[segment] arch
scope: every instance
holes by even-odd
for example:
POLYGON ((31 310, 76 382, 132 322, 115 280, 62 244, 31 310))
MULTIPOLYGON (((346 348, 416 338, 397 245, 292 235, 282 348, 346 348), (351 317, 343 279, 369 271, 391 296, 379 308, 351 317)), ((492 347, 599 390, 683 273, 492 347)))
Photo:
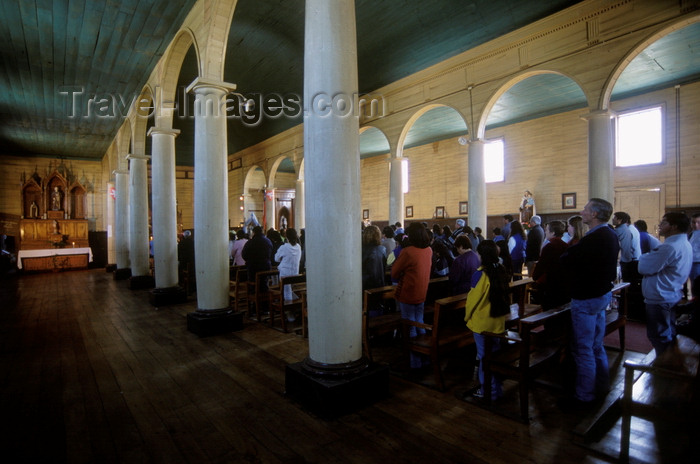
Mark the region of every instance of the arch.
POLYGON ((534 77, 546 75, 557 75, 567 78, 576 84, 584 96, 587 103, 591 101, 586 93, 584 87, 576 77, 560 70, 546 69, 529 70, 516 75, 504 81, 502 85, 498 86, 496 90, 486 102, 478 116, 477 121, 478 121, 475 133, 476 139, 480 139, 484 138, 489 115, 501 98, 518 84, 534 77))
POLYGON ((654 32, 627 53, 614 68, 608 79, 605 83, 598 102, 599 108, 603 110, 608 110, 613 90, 622 74, 634 59, 651 45, 657 41, 669 35, 674 32, 679 31, 687 27, 700 22, 700 15, 695 15, 675 22, 654 32))
POLYGON ((198 61, 200 66, 199 77, 221 81, 224 77, 224 66, 229 33, 237 1, 218 1, 216 2, 197 2, 196 6, 203 5, 199 15, 190 14, 190 18, 196 18, 197 25, 207 25, 201 28, 201 33, 195 28, 195 37, 200 37, 198 61))
POLYGON ((424 106, 414 113, 406 122, 398 138, 396 152, 394 157, 398 158, 402 157, 404 147, 409 133, 419 119, 432 110, 439 108, 449 108, 455 112, 461 119, 467 129, 468 129, 467 123, 465 117, 458 109, 453 107, 454 106, 438 103, 437 103, 424 106))
POLYGON ((183 27, 176 35, 165 54, 160 83, 153 84, 156 85, 160 84, 160 92, 156 92, 156 105, 158 109, 156 123, 160 126, 172 127, 172 120, 173 116, 172 112, 163 112, 159 110, 163 107, 163 102, 175 102, 175 98, 177 93, 177 84, 179 75, 186 56, 190 48, 193 47, 196 54, 198 75, 201 75, 202 69, 199 46, 194 32, 189 27, 183 27))
MULTIPOLYGON (((297 173, 294 164, 292 156, 286 154, 278 156, 274 161, 270 169, 268 187, 273 188, 281 187, 276 182, 277 173, 281 172, 288 172, 288 170, 291 166, 294 176, 294 180, 298 179, 297 178, 297 173), (287 170, 283 171, 279 169, 283 164, 287 170)), ((294 186, 285 186, 284 188, 294 188, 294 186)))
POLYGON ((254 212, 258 220, 262 225, 263 219, 262 215, 263 209, 265 188, 267 187, 267 178, 264 169, 258 165, 254 165, 249 167, 244 177, 243 190, 243 197, 244 217, 248 218, 250 212, 254 212))
POLYGON ((306 159, 302 158, 299 169, 298 174, 298 180, 302 181, 306 180, 304 179, 305 171, 305 160, 306 159))
POLYGON ((360 128, 359 134, 360 136, 360 158, 362 159, 382 155, 386 153, 391 153, 391 143, 385 132, 375 126, 368 125, 360 128))
POLYGON ((117 146, 117 170, 127 170, 128 164, 126 157, 131 152, 132 130, 130 120, 126 118, 119 131, 117 146))
POLYGON ((146 137, 149 121, 152 123, 155 111, 154 105, 153 90, 150 84, 146 84, 135 101, 131 113, 133 128, 132 146, 133 154, 139 155, 143 155, 147 154, 145 149, 146 147, 146 137))

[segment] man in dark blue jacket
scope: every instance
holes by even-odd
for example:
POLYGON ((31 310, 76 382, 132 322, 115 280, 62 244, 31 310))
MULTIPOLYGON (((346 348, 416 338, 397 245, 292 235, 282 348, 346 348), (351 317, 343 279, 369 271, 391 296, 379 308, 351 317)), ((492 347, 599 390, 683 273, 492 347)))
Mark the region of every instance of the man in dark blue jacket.
MULTIPOLYGON (((261 226, 255 226, 253 229, 253 238, 246 242, 242 250, 241 254, 246 263, 249 280, 254 280, 257 272, 271 270, 271 264, 272 250, 273 246, 272 243, 264 234, 261 226)), ((266 282, 262 282, 262 287, 259 291, 267 291, 267 286, 266 282)))
POLYGON ((617 261, 619 250, 619 242, 614 231, 608 224, 612 211, 612 206, 608 201, 598 198, 591 198, 580 214, 590 229, 578 243, 568 248, 561 258, 562 265, 567 274, 571 295, 572 343, 572 354, 576 369, 575 390, 573 400, 565 404, 570 407, 581 409, 588 407, 596 398, 597 394, 606 394, 609 387, 609 376, 607 356, 603 344, 605 332, 605 310, 611 301, 611 293, 617 274, 617 261))

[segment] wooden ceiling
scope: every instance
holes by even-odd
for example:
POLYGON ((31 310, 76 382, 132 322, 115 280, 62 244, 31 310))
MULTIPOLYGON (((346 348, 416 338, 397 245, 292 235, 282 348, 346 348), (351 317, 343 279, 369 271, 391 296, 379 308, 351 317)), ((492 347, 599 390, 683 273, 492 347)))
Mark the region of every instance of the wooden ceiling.
MULTIPOLYGON (((101 160, 122 121, 118 105, 113 116, 97 103, 86 117, 89 96, 120 95, 125 101, 139 91, 196 0, 4 0, 0 29, 0 155, 39 156, 101 160)), ((520 0, 356 0, 359 89, 368 92, 577 3, 579 0, 524 1, 520 0)), ((243 94, 293 93, 302 96, 304 0, 239 0, 235 11, 227 47, 225 81, 235 83, 243 94)), ((695 80, 700 74, 698 54, 700 28, 693 25, 657 42, 629 66, 632 77, 620 80, 618 95, 634 93, 672 82, 695 80)), ((548 75, 527 80, 510 90, 493 110, 489 124, 497 125, 586 105, 578 88, 564 77, 548 75)), ((229 153, 238 151, 302 122, 300 118, 266 119, 253 128, 231 119, 228 130, 229 153)), ((419 120, 408 141, 413 145, 466 132, 463 122, 450 109, 429 112, 419 120)), ((193 165, 193 120, 175 119, 181 134, 176 140, 178 164, 193 165)), ((195 55, 190 49, 179 76, 179 85, 186 88, 196 77, 195 55)), ((382 153, 382 137, 369 132, 360 145, 365 156, 382 153)))

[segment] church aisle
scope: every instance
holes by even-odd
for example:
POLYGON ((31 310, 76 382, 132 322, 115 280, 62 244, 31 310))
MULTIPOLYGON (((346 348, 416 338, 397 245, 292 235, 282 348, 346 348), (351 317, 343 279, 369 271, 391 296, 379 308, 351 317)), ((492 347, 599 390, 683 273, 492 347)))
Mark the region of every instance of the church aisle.
POLYGON ((187 331, 185 316, 195 308, 194 300, 179 306, 155 308, 149 304, 147 291, 129 291, 127 282, 115 280, 102 270, 30 274, 0 281, 0 414, 4 419, 0 431, 0 449, 6 462, 167 462, 220 463, 243 462, 438 462, 442 463, 485 462, 603 462, 572 442, 571 432, 578 419, 557 413, 552 405, 543 405, 543 412, 528 426, 456 399, 453 392, 442 393, 393 375, 391 379, 391 398, 333 421, 320 420, 284 396, 284 366, 307 356, 307 341, 298 335, 284 333, 248 320, 242 332, 202 339, 187 331))

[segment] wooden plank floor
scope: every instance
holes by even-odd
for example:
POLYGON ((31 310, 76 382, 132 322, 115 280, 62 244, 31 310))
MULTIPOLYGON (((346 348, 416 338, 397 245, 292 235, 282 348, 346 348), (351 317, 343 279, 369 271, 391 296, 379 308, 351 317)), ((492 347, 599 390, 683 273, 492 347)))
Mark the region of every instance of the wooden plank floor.
MULTIPOLYGON (((102 270, 27 275, 0 280, 0 451, 3 462, 78 463, 200 463, 277 462, 360 463, 417 462, 462 463, 553 463, 610 462, 593 451, 573 443, 572 431, 581 418, 560 413, 553 403, 554 396, 533 398, 535 418, 528 426, 457 399, 455 394, 471 385, 471 376, 458 367, 447 367, 446 376, 449 391, 443 393, 392 374, 389 399, 333 421, 322 421, 284 396, 284 367, 301 360, 308 354, 307 342, 298 335, 283 333, 249 320, 241 332, 201 339, 187 331, 185 316, 196 308, 194 299, 183 305, 155 308, 148 303, 148 291, 133 291, 102 270)), ((380 359, 401 357, 389 346, 376 352, 380 359)))

